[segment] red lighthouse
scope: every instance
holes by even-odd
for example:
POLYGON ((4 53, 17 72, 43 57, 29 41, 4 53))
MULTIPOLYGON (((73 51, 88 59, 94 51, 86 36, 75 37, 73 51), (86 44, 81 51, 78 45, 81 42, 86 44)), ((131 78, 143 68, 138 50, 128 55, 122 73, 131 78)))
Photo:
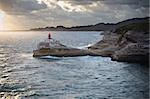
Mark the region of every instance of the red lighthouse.
POLYGON ((48 37, 48 39, 51 39, 51 34, 49 32, 48 37))

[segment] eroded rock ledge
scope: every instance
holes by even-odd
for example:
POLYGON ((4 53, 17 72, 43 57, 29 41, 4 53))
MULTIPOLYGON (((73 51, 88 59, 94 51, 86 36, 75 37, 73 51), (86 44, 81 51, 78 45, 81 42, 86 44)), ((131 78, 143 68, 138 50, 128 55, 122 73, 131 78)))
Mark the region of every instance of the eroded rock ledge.
POLYGON ((67 57, 84 56, 88 55, 95 56, 100 56, 111 57, 112 59, 113 60, 127 62, 133 62, 144 63, 144 62, 148 63, 149 61, 149 32, 137 31, 129 31, 125 33, 124 36, 121 36, 123 35, 112 32, 106 33, 105 34, 102 40, 95 44, 89 47, 88 48, 87 50, 72 48, 67 47, 59 48, 45 48, 38 50, 34 51, 34 57, 45 56, 49 55, 53 56, 62 57, 67 57))
POLYGON ((48 56, 46 55, 61 57, 69 57, 84 56, 89 55, 89 51, 87 50, 78 49, 74 48, 65 47, 63 48, 44 48, 37 50, 34 51, 33 54, 34 52, 33 57, 48 56))
POLYGON ((45 56, 49 55, 53 56, 64 57, 85 56, 85 55, 98 56, 102 56, 111 57, 112 59, 112 60, 125 62, 144 63, 149 63, 149 22, 147 21, 143 21, 145 22, 128 24, 127 25, 119 27, 119 28, 109 31, 111 32, 104 33, 104 35, 103 40, 100 41, 93 45, 89 47, 85 50, 83 49, 79 49, 66 47, 62 48, 42 49, 34 51, 34 57, 45 56))
POLYGON ((129 31, 127 32, 126 32, 122 38, 119 37, 121 37, 120 33, 119 35, 116 33, 111 32, 104 35, 103 40, 89 47, 88 48, 87 50, 81 49, 71 48, 67 47, 59 48, 44 48, 39 50, 35 50, 33 56, 36 57, 51 55, 52 56, 63 57, 67 57, 84 56, 88 55, 93 56, 100 56, 111 57, 112 59, 113 60, 127 62, 136 62, 141 63, 145 62, 148 63, 149 61, 149 32, 130 31, 129 31))
POLYGON ((120 37, 122 36, 115 33, 111 33, 107 34, 106 33, 103 40, 90 47, 89 46, 89 50, 98 55, 103 56, 107 56, 112 58, 112 60, 127 62, 133 62, 144 63, 144 62, 148 63, 149 61, 149 32, 130 31, 129 31, 127 33, 126 32, 120 41, 120 37))

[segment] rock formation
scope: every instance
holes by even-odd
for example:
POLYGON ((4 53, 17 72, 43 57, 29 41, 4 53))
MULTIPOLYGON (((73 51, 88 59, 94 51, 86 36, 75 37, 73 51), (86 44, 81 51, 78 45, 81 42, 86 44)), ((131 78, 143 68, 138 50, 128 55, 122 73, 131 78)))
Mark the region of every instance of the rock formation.
POLYGON ((111 59, 113 60, 126 62, 145 63, 149 63, 149 18, 142 18, 140 19, 136 19, 124 21, 117 24, 116 25, 118 26, 113 26, 116 28, 113 28, 109 31, 111 32, 104 33, 104 35, 103 40, 102 40, 95 44, 91 46, 86 50, 79 49, 67 47, 68 46, 64 46, 60 48, 44 48, 37 50, 34 51, 34 57, 51 55, 52 56, 66 57, 81 56, 89 55, 94 56, 105 56, 113 58, 111 59))
POLYGON ((49 56, 63 57, 70 57, 81 56, 85 56, 89 54, 89 51, 87 50, 78 49, 74 48, 65 47, 63 48, 44 48, 37 50, 33 51, 34 55, 33 53, 33 57, 37 57, 46 56, 51 55, 49 56))
POLYGON ((97 43, 90 47, 89 46, 89 50, 98 55, 104 56, 108 56, 112 58, 112 60, 128 62, 143 63, 148 63, 149 61, 149 22, 147 21, 143 21, 145 22, 138 23, 134 23, 123 26, 111 31, 112 32, 104 34, 103 40, 97 43))

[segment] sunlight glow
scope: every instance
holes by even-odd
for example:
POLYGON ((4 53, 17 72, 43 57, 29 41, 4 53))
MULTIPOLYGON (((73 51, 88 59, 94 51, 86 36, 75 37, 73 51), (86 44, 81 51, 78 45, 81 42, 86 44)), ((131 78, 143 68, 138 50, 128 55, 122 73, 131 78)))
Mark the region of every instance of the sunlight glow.
POLYGON ((5 13, 4 12, 0 10, 0 29, 1 31, 4 27, 4 23, 5 13))
POLYGON ((70 3, 67 1, 58 1, 57 4, 59 6, 64 10, 70 12, 74 12, 72 11, 77 12, 85 12, 87 9, 83 6, 80 5, 72 6, 71 3, 70 3))
POLYGON ((5 14, 7 15, 5 15, 4 24, 4 30, 19 30, 23 28, 24 26, 21 24, 23 23, 19 20, 20 19, 15 16, 5 14))
POLYGON ((59 7, 65 11, 70 12, 85 12, 89 11, 87 8, 81 5, 72 5, 69 1, 65 0, 67 1, 63 0, 65 1, 53 0, 37 0, 37 1, 39 4, 44 3, 51 9, 53 9, 57 7, 59 7))
POLYGON ((19 18, 14 17, 16 16, 9 15, 3 11, 1 9, 0 11, 0 30, 18 30, 23 28, 23 24, 22 26, 21 23, 18 19, 19 18))

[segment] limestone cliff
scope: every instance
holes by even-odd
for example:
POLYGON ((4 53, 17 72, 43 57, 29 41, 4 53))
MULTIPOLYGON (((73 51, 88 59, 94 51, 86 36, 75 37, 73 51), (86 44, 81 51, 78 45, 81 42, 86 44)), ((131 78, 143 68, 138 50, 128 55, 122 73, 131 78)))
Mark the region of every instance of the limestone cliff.
POLYGON ((148 63, 149 61, 149 20, 145 21, 146 19, 143 22, 137 23, 128 24, 124 26, 122 26, 109 32, 110 33, 105 33, 102 41, 99 42, 88 48, 92 51, 92 52, 98 55, 105 56, 109 56, 113 59, 112 60, 128 62, 144 63, 148 63))

